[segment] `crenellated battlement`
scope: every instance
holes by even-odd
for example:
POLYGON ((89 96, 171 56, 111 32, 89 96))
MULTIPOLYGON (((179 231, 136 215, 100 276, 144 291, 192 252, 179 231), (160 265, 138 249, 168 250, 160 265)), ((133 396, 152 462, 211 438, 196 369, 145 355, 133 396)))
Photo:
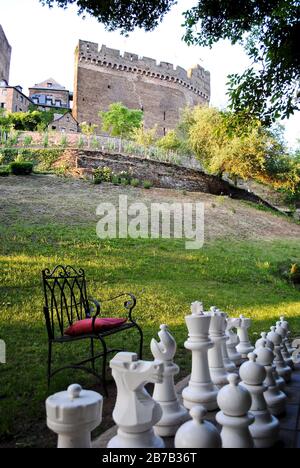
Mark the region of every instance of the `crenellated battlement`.
POLYGON ((158 62, 154 59, 146 57, 141 57, 136 54, 127 52, 121 54, 120 50, 108 48, 103 44, 100 49, 97 43, 80 40, 78 48, 78 60, 79 64, 90 64, 96 66, 110 68, 116 70, 142 75, 154 79, 162 80, 177 84, 186 88, 192 92, 200 96, 204 100, 209 102, 210 98, 210 73, 199 65, 192 67, 188 71, 179 66, 176 67, 172 64, 165 62, 158 62))

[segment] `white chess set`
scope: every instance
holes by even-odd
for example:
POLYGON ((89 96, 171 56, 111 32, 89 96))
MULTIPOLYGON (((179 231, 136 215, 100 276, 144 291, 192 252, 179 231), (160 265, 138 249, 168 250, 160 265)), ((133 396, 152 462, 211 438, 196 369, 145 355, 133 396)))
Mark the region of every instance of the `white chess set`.
MULTIPOLYGON (((286 402, 285 385, 290 382, 295 363, 300 362, 300 338, 291 342, 291 333, 288 322, 282 316, 269 333, 263 332, 253 347, 249 338, 250 319, 243 316, 232 318, 214 306, 206 312, 201 301, 191 304, 191 314, 185 317, 188 333, 184 347, 191 352, 192 366, 190 378, 182 393, 182 402, 175 390, 174 377, 180 370, 175 362, 176 342, 166 325, 161 325, 158 333, 159 341, 152 339, 151 350, 154 361, 140 361, 135 353, 120 352, 109 362, 117 388, 116 404, 112 415, 117 428, 117 433, 109 442, 106 448, 138 448, 161 449, 165 447, 165 438, 174 438, 174 447, 178 449, 201 448, 268 448, 274 446, 279 439, 280 418, 285 412, 286 402), (205 419, 207 412, 216 412, 216 425, 205 419), (155 384, 152 396, 144 387, 149 383, 155 384)), ((99 393, 83 390, 79 385, 73 384, 66 391, 50 396, 46 402, 48 427, 58 435, 58 448, 92 448, 91 433, 101 422, 103 399, 99 393)))

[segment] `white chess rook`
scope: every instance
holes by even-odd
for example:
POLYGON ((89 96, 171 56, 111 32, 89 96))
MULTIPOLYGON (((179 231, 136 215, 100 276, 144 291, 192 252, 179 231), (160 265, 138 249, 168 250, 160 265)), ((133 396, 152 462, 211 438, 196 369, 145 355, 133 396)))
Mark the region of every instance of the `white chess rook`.
POLYGON ((208 350, 212 348, 213 344, 208 335, 210 325, 211 317, 204 314, 202 303, 197 302, 192 304, 192 314, 185 317, 186 322, 189 333, 189 337, 184 345, 186 349, 192 351, 192 371, 188 386, 184 389, 182 394, 184 406, 189 409, 196 405, 203 405, 209 411, 213 411, 218 408, 217 401, 218 388, 212 382, 208 364, 208 350))
POLYGON ((238 384, 239 378, 237 374, 230 374, 228 377, 229 385, 224 386, 219 392, 217 400, 221 411, 217 413, 216 418, 217 421, 222 427, 221 435, 223 448, 233 448, 246 449, 254 447, 254 443, 248 427, 254 422, 254 416, 249 411, 251 404, 251 396, 247 389, 238 384))
POLYGON ((274 365, 275 363, 277 373, 284 379, 286 383, 290 382, 292 370, 291 369, 285 362, 282 355, 281 350, 281 344, 282 340, 281 336, 277 333, 276 332, 276 328, 277 327, 273 326, 267 336, 268 339, 273 342, 274 346, 274 350, 275 356, 274 365))
POLYGON ((118 427, 118 434, 108 442, 108 448, 164 448, 164 441, 154 433, 153 427, 161 419, 162 411, 160 406, 149 394, 144 387, 148 383, 161 383, 163 379, 164 366, 162 362, 158 361, 151 362, 138 360, 137 353, 120 352, 110 361, 110 365, 117 388, 117 398, 115 407, 113 413, 113 418, 118 427))
POLYGON ((254 348, 251 344, 249 337, 248 330, 251 326, 252 321, 248 318, 246 318, 242 315, 239 316, 241 320, 240 324, 237 328, 237 333, 240 340, 240 342, 237 346, 237 351, 241 354, 243 359, 246 359, 248 354, 254 350, 254 348))
POLYGON ((58 435, 58 439, 57 448, 91 448, 91 432, 101 424, 102 415, 103 397, 98 393, 91 391, 82 390, 81 386, 77 384, 73 384, 65 391, 57 393, 49 397, 46 401, 47 424, 50 429, 58 435))
POLYGON ((273 365, 274 355, 272 351, 266 345, 265 340, 261 345, 261 346, 255 349, 255 353, 257 356, 256 362, 264 366, 266 373, 266 378, 264 383, 268 389, 264 392, 264 397, 266 401, 268 409, 272 415, 276 416, 280 416, 284 414, 286 410, 286 403, 287 397, 280 389, 275 380, 273 372, 273 365))
POLYGON ((222 441, 219 433, 216 427, 211 423, 204 420, 206 413, 206 409, 202 406, 195 406, 191 409, 190 413, 192 420, 185 423, 177 431, 174 442, 175 448, 183 448, 181 449, 194 448, 200 449, 202 448, 209 449, 222 447, 222 441))
POLYGON ((240 341, 237 335, 233 330, 235 328, 239 327, 241 322, 241 318, 227 318, 227 322, 226 333, 228 337, 228 340, 226 344, 229 358, 236 366, 239 366, 242 362, 242 357, 240 353, 238 352, 236 348, 240 341))
POLYGON ((269 412, 266 401, 264 397, 264 393, 267 389, 267 386, 263 383, 266 377, 266 371, 263 365, 256 362, 257 357, 255 353, 249 353, 248 357, 249 361, 245 362, 240 369, 240 376, 242 380, 240 385, 245 387, 251 395, 252 403, 250 410, 251 414, 255 417, 254 423, 249 428, 251 434, 256 448, 270 448, 278 441, 279 433, 279 420, 269 412))
POLYGON ((224 341, 226 343, 226 336, 224 335, 225 323, 226 318, 224 313, 221 312, 213 306, 208 314, 211 318, 209 330, 209 336, 214 345, 211 349, 208 350, 208 357, 209 369, 212 381, 218 388, 228 384, 228 375, 224 365, 222 349, 224 341))
POLYGON ((155 359, 164 362, 163 383, 156 383, 154 388, 153 399, 160 404, 162 411, 162 416, 161 418, 154 428, 156 434, 162 437, 169 437, 174 436, 177 430, 188 418, 188 411, 179 403, 175 389, 174 382, 174 376, 179 373, 179 368, 173 361, 176 351, 176 344, 175 340, 169 331, 167 325, 161 325, 159 334, 160 342, 158 342, 153 338, 151 342, 151 351, 155 359))

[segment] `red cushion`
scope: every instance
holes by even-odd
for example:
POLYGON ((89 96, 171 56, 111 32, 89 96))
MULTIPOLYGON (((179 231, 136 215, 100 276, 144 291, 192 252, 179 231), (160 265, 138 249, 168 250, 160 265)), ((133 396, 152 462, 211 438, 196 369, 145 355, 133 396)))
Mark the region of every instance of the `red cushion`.
MULTIPOLYGON (((91 319, 86 319, 78 321, 73 324, 66 329, 64 333, 70 336, 76 336, 88 334, 92 334, 93 330, 92 323, 93 319, 89 318, 91 319)), ((125 318, 97 318, 95 321, 95 329, 96 333, 119 327, 124 324, 128 320, 125 318)))

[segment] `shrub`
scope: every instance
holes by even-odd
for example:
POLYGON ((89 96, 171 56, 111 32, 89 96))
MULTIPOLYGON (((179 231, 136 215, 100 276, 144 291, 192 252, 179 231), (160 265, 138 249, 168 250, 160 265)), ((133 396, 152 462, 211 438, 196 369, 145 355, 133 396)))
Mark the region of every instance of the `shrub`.
POLYGON ((33 163, 31 162, 12 162, 10 165, 10 169, 13 174, 16 175, 28 175, 32 173, 33 169, 33 163))
POLYGON ((0 177, 4 177, 9 176, 10 171, 10 167, 6 165, 2 165, 4 166, 0 166, 0 177))
POLYGON ((141 184, 140 183, 139 179, 133 178, 131 181, 131 186, 136 187, 137 187, 141 184))
POLYGON ((120 183, 120 177, 118 175, 114 174, 113 173, 111 180, 111 182, 115 185, 119 185, 120 183))
POLYGON ((143 181, 143 188, 146 189, 150 189, 153 185, 151 181, 147 180, 143 181))
POLYGON ((120 181, 121 185, 122 185, 126 186, 130 184, 129 180, 125 178, 121 178, 120 181))
POLYGON ((99 143, 97 137, 93 137, 92 141, 91 142, 91 148, 95 150, 99 148, 99 143))
POLYGON ((99 184, 102 182, 110 182, 112 178, 112 171, 110 168, 106 167, 99 167, 93 171, 93 180, 94 184, 99 184))
POLYGON ((77 145, 79 149, 83 148, 85 144, 84 140, 82 136, 80 136, 78 140, 78 141, 77 145))
POLYGON ((63 135, 61 138, 60 142, 60 146, 64 148, 66 148, 68 144, 68 140, 66 135, 63 135))
POLYGON ((33 139, 32 136, 28 135, 24 137, 24 139, 23 146, 26 147, 30 146, 32 142, 33 139))
POLYGON ((130 184, 132 178, 132 174, 129 172, 125 171, 121 171, 118 175, 120 179, 126 179, 127 183, 126 185, 130 184))
POLYGON ((44 148, 47 148, 49 145, 49 137, 48 133, 45 133, 44 136, 43 140, 43 144, 44 148))

